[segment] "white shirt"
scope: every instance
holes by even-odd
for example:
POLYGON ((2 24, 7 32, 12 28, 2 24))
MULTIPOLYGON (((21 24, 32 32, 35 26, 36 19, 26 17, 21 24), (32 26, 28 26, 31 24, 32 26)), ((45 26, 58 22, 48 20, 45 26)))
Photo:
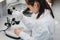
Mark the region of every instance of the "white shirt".
POLYGON ((32 30, 32 36, 31 36, 27 33, 23 31, 18 35, 24 40, 54 40, 54 29, 55 25, 54 24, 54 20, 50 14, 50 11, 49 10, 45 10, 44 14, 39 17, 39 19, 36 19, 37 15, 38 14, 32 14, 32 16, 31 17, 27 17, 23 15, 23 17, 22 21, 27 28, 31 30, 32 30))

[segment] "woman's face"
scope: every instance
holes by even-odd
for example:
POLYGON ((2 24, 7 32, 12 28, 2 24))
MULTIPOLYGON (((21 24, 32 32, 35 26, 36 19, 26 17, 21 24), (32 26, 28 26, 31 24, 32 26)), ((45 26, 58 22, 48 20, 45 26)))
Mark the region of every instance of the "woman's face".
POLYGON ((28 5, 26 2, 26 6, 34 13, 38 13, 39 11, 40 6, 38 2, 35 2, 33 6, 32 5, 28 5))

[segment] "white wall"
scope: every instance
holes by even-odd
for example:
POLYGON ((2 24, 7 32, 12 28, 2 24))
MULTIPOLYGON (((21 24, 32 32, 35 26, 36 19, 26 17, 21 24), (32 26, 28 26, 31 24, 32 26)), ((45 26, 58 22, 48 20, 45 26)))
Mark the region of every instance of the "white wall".
POLYGON ((20 3, 25 3, 25 0, 19 0, 20 3))
POLYGON ((55 17, 55 18, 58 22, 58 23, 55 27, 55 40, 60 40, 60 0, 56 0, 54 6, 53 5, 53 10, 55 17))
POLYGON ((0 17, 6 16, 7 14, 6 3, 6 1, 5 0, 1 2, 0 3, 0 17))
POLYGON ((15 2, 17 2, 17 0, 6 0, 7 4, 15 2))
POLYGON ((16 2, 25 3, 25 0, 6 0, 7 4, 16 2))

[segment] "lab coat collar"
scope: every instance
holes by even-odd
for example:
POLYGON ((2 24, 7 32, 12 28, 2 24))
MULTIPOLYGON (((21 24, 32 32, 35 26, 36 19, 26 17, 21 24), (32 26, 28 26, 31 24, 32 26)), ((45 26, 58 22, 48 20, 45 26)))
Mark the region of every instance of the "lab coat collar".
MULTIPOLYGON (((40 19, 49 14, 51 14, 48 12, 51 12, 47 9, 45 9, 44 13, 38 18, 40 19)), ((32 16, 31 17, 35 18, 36 20, 36 18, 38 14, 39 13, 32 13, 32 16)))

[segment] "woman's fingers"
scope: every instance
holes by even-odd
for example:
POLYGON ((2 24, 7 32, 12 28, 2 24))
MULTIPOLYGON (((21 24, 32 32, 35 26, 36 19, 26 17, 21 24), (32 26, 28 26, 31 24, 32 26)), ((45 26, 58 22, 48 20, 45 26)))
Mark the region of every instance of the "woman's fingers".
POLYGON ((14 33, 17 35, 19 35, 22 30, 18 29, 14 29, 14 33))

